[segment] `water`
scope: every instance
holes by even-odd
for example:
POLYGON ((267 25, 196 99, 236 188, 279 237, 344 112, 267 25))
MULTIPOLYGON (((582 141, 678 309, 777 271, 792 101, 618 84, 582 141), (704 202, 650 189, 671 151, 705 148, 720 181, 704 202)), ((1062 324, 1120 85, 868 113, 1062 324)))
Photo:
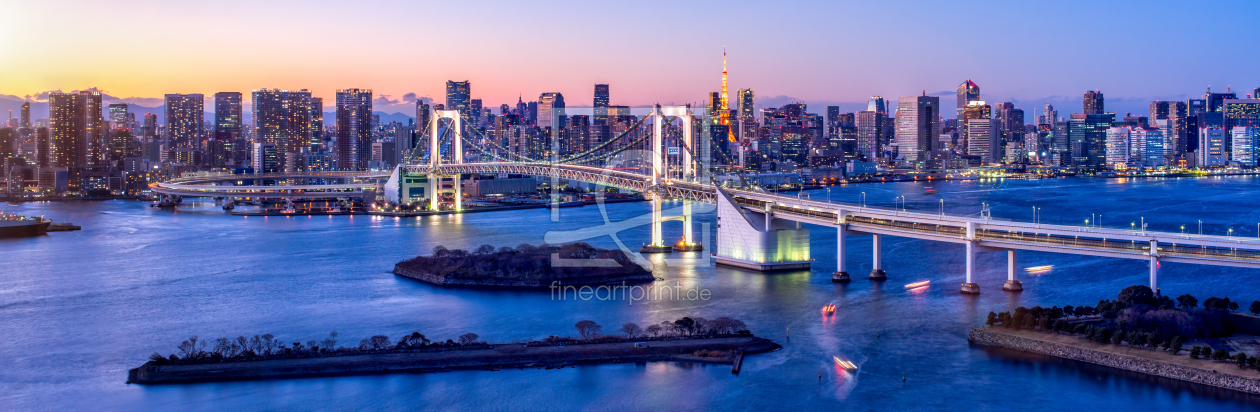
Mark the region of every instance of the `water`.
MULTIPOLYGON (((542 242, 546 233, 603 225, 604 217, 596 207, 562 209, 557 223, 546 209, 407 219, 360 217, 245 218, 228 216, 211 204, 189 205, 172 214, 132 201, 12 204, 7 210, 79 223, 85 230, 27 239, 0 240, 0 360, 0 405, 6 410, 94 409, 111 410, 336 410, 452 409, 489 410, 590 409, 667 410, 839 408, 869 410, 1254 410, 1260 398, 1074 362, 968 345, 965 329, 980 325, 988 312, 1037 305, 1091 304, 1129 285, 1147 283, 1145 262, 1020 251, 1019 267, 1055 265, 1054 270, 1036 277, 1021 273, 1024 293, 1004 293, 1005 253, 979 254, 979 297, 958 294, 964 271, 962 246, 886 236, 883 263, 890 279, 880 284, 863 279, 871 267, 869 235, 849 238, 851 285, 833 285, 835 231, 812 226, 813 271, 765 274, 716 267, 673 267, 656 272, 670 284, 710 291, 708 301, 553 301, 548 292, 442 289, 390 275, 393 263, 440 246, 468 248, 542 242), (592 318, 611 333, 630 320, 645 326, 687 315, 741 318, 757 334, 784 343, 783 351, 749 357, 738 377, 727 367, 668 363, 603 365, 553 370, 507 370, 153 386, 125 385, 126 370, 142 364, 153 351, 169 354, 191 334, 205 338, 272 333, 288 342, 319 340, 335 329, 345 345, 377 333, 395 337, 414 331, 442 340, 472 331, 493 342, 576 334, 573 323, 592 318), (847 356, 861 367, 854 375, 836 370, 830 356, 847 356), (834 319, 822 319, 818 309, 829 302, 839 306, 834 319), (928 288, 908 293, 903 284, 930 279, 928 288)), ((865 184, 808 192, 812 198, 852 202, 891 206, 904 194, 908 209, 937 211, 943 198, 947 213, 977 213, 988 202, 996 218, 1031 220, 1036 205, 1045 223, 1079 224, 1099 213, 1106 227, 1126 227, 1144 217, 1152 230, 1197 231, 1200 218, 1205 233, 1254 237, 1260 214, 1252 204, 1260 190, 1260 178, 1234 177, 1201 179, 1074 179, 865 184)), ((1163 293, 1226 296, 1246 302, 1260 298, 1260 270, 1164 263, 1159 276, 1163 293)), ((609 204, 608 219, 615 222, 648 212, 647 203, 609 204)), ((637 248, 649 236, 645 226, 618 233, 627 246, 637 248)), ((680 224, 666 223, 666 241, 678 239, 680 224)), ((590 241, 604 248, 615 245, 606 235, 590 241)), ((713 223, 712 212, 697 221, 713 223)))

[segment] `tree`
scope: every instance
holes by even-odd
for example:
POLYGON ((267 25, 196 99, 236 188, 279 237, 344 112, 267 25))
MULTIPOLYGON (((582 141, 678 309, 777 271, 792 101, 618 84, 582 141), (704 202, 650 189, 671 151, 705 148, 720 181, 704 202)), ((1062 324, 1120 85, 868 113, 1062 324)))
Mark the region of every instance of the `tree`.
POLYGON ((1124 288, 1117 297, 1117 301, 1125 307, 1139 304, 1144 304, 1151 305, 1154 301, 1154 294, 1150 287, 1142 285, 1135 285, 1124 288))
POLYGON ((1193 346, 1190 351, 1189 354, 1190 358, 1194 359, 1198 359, 1200 356, 1200 352, 1201 350, 1199 346, 1193 346))
POLYGON ((390 341, 388 337, 384 335, 376 335, 360 341, 359 349, 364 350, 382 350, 388 348, 390 341))
POLYGON ((654 337, 655 337, 661 334, 662 330, 661 325, 654 324, 646 327, 644 331, 654 337))
POLYGON ((477 342, 477 339, 480 337, 474 333, 467 333, 459 336, 459 343, 462 345, 469 345, 477 342))
POLYGON ((1185 340, 1179 335, 1173 338, 1169 345, 1169 351, 1174 355, 1178 354, 1182 348, 1182 344, 1185 340))
POLYGON ((1184 310, 1190 310, 1188 309, 1196 308, 1198 304, 1198 300, 1190 294, 1184 294, 1176 298, 1178 303, 1178 307, 1184 310))
POLYGON ((638 325, 634 323, 626 323, 621 327, 620 331, 625 334, 629 338, 634 338, 642 333, 643 329, 638 325))
POLYGON ((327 351, 335 351, 336 349, 337 339, 338 333, 332 330, 327 338, 320 342, 320 347, 327 351))
POLYGON ((496 250, 494 247, 488 244, 483 244, 473 251, 473 255, 484 255, 492 253, 496 250))
POLYGON ((1257 300, 1252 302, 1249 308, 1249 311, 1254 314, 1260 315, 1260 300, 1257 300))
MULTIPOLYGON (((1238 303, 1236 302, 1232 302, 1232 301, 1227 303, 1227 309, 1230 311, 1237 311, 1240 307, 1238 303)), ((1228 298, 1225 299, 1228 301, 1228 298)))
POLYGON ((579 333, 583 338, 588 340, 598 335, 603 328, 595 322, 590 320, 581 320, 574 325, 578 330, 579 333))
POLYGON ((270 355, 272 352, 279 344, 274 335, 269 333, 262 335, 261 339, 262 349, 266 355, 270 355))
POLYGON ((1216 361, 1220 361, 1229 358, 1229 352, 1223 349, 1216 349, 1212 354, 1211 358, 1216 361))
POLYGON ((684 317, 675 321, 674 322, 675 327, 682 333, 690 335, 694 333, 697 326, 697 324, 694 320, 689 317, 684 317))
POLYGON ((449 254, 449 250, 445 247, 440 245, 434 247, 432 251, 433 257, 445 257, 449 254))
POLYGON ((1075 308, 1071 305, 1067 305, 1062 308, 1062 309, 1065 316, 1075 316, 1075 308))
POLYGON ((990 311, 987 317, 986 322, 986 326, 988 326, 992 327, 997 321, 997 316, 995 312, 991 311, 990 311))
POLYGON ((1247 366, 1247 362, 1248 358, 1246 354, 1242 352, 1240 352, 1234 356, 1235 364, 1240 368, 1244 368, 1247 366))

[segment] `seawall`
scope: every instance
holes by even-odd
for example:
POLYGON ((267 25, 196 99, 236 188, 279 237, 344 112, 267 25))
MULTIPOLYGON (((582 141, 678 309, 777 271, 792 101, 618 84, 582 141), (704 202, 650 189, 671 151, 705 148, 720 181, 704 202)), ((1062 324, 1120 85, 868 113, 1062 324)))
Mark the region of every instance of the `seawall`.
POLYGON ((551 368, 582 364, 592 364, 657 361, 688 361, 686 355, 701 349, 732 351, 743 349, 747 353, 761 353, 776 350, 780 346, 771 341, 755 337, 723 337, 713 338, 648 341, 646 347, 635 347, 635 342, 622 342, 558 346, 528 347, 524 344, 495 344, 489 349, 430 352, 408 352, 310 358, 176 365, 147 363, 128 372, 128 382, 144 384, 185 383, 212 381, 267 379, 394 373, 398 372, 421 373, 461 370, 491 370, 509 368, 551 368))
POLYGON ((974 343, 985 344, 1080 361, 1168 378, 1260 395, 1260 371, 1238 369, 1236 373, 1228 368, 1238 368, 1231 364, 1215 364, 1207 360, 1184 359, 1190 361, 1203 363, 1203 368, 1183 365, 1170 359, 1176 356, 1159 352, 1083 341, 1078 343, 1069 341, 1078 338, 1051 334, 1044 332, 998 330, 994 328, 975 328, 968 331, 968 340, 974 343), (1213 366, 1224 366, 1223 371, 1213 370, 1213 366), (1111 347, 1117 350, 1099 350, 1111 347), (1151 352, 1146 355, 1136 351, 1151 352), (1118 353, 1122 351, 1135 354, 1118 353), (1168 360, 1160 359, 1167 356, 1168 360))
MULTIPOLYGON (((460 279, 446 277, 404 267, 400 264, 396 264, 393 273, 405 277, 433 284, 445 286, 506 288, 550 288, 553 284, 553 279, 543 280, 516 280, 491 278, 483 279, 460 279)), ((622 282, 631 283, 639 283, 650 282, 656 279, 650 273, 612 276, 572 277, 554 279, 556 286, 592 285, 618 283, 622 282)))

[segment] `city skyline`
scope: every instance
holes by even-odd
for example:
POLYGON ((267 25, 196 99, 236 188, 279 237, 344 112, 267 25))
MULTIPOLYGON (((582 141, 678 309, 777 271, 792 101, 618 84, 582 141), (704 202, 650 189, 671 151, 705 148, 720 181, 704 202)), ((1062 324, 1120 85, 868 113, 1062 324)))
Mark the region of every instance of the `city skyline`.
MULTIPOLYGON (((313 95, 331 98, 339 88, 360 87, 374 89, 378 111, 400 112, 418 96, 442 101, 444 81, 464 78, 475 84, 473 95, 491 107, 548 91, 585 97, 593 84, 610 84, 613 105, 695 104, 720 87, 721 47, 729 47, 730 89, 757 89, 761 108, 799 101, 812 105, 859 105, 870 96, 950 95, 960 79, 972 79, 982 86, 989 100, 1013 102, 1026 109, 1078 99, 1082 91, 1098 89, 1107 93, 1109 110, 1139 112, 1152 100, 1181 100, 1230 86, 1242 96, 1256 86, 1247 70, 1259 58, 1236 52, 1212 38, 1227 37, 1245 43, 1258 35, 1219 16, 1240 15, 1257 6, 1243 3, 1216 3, 1204 6, 1113 4, 1104 5, 1068 4, 1050 10, 1014 4, 999 11, 980 2, 970 6, 924 5, 910 9, 888 6, 815 4, 818 13, 791 16, 804 22, 784 45, 779 37, 767 39, 757 30, 732 30, 727 38, 709 41, 702 34, 723 24, 693 21, 692 16, 710 16, 717 21, 755 9, 770 22, 788 18, 787 12, 747 3, 718 8, 684 4, 668 15, 653 14, 646 25, 637 24, 650 7, 622 13, 602 6, 580 10, 558 7, 525 8, 506 3, 487 7, 465 22, 472 39, 494 39, 471 46, 413 41, 412 25, 402 23, 407 16, 444 12, 443 4, 412 6, 387 2, 349 12, 345 24, 374 33, 373 40, 356 51, 361 58, 347 58, 339 50, 354 50, 337 37, 297 44, 309 31, 292 30, 307 19, 275 22, 270 29, 258 29, 265 16, 294 11, 319 23, 342 11, 320 6, 299 7, 277 2, 227 7, 158 4, 141 7, 107 7, 96 5, 16 4, 14 24, 0 29, 0 35, 21 39, 20 35, 80 14, 132 22, 139 33, 186 25, 204 28, 182 35, 180 48, 164 46, 176 40, 138 35, 141 45, 164 52, 146 54, 122 53, 91 36, 89 28, 75 28, 1 46, 0 75, 9 80, 0 91, 12 100, 56 90, 84 90, 95 87, 126 102, 153 108, 166 93, 203 94, 271 88, 312 91, 313 95), (1230 56, 1228 64, 1213 64, 1204 59, 1173 59, 1162 65, 1133 65, 1129 59, 1098 58, 1088 64, 1053 54, 1089 43, 1120 56, 1192 49, 1194 54, 1230 56), (585 51, 582 59, 555 58, 532 48, 512 47, 511 33, 535 34, 533 22, 550 18, 563 22, 556 45, 585 51), (975 34, 948 29, 948 21, 971 12, 985 16, 985 38, 999 54, 957 53, 950 40, 975 34), (623 47, 602 47, 602 40, 567 34, 584 30, 642 33, 642 42, 628 36, 623 47), (880 24, 914 26, 940 35, 919 44, 897 41, 907 36, 880 24), (1176 14, 1179 24, 1212 29, 1161 33, 1148 24, 1176 14), (1121 17, 1082 31, 1075 23, 1083 10, 1091 15, 1121 17), (826 15, 868 15, 836 25, 826 15), (1067 24, 1028 25, 1025 20, 1032 16, 1067 24), (369 56, 379 51, 391 56, 389 65, 369 56), (257 37, 269 39, 274 47, 244 41, 257 37), (637 44, 681 44, 648 50, 637 44), (316 65, 298 55, 323 55, 316 65), (48 45, 63 47, 53 55, 48 45), (81 61, 94 62, 88 71, 81 61)), ((435 21, 432 32, 450 32, 455 22, 435 21)))

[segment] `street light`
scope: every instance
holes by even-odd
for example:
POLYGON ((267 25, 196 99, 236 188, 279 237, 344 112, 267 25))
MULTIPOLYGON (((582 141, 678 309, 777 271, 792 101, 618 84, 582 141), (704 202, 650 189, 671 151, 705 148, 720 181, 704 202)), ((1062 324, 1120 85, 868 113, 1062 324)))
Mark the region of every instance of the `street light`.
POLYGON ((1201 237, 1203 233, 1202 228, 1202 221, 1200 220, 1198 220, 1199 230, 1199 234, 1201 237))
POLYGON ((944 208, 943 210, 944 205, 943 203, 943 199, 939 199, 940 203, 941 216, 943 219, 944 212, 944 208))
MULTIPOLYGON (((828 203, 833 203, 831 202, 830 191, 830 186, 828 186, 826 190, 828 203)), ((1258 226, 1260 226, 1259 224, 1258 226)))
POLYGON ((865 192, 861 192, 861 197, 860 195, 861 203, 862 207, 864 208, 866 207, 865 200, 865 192))

